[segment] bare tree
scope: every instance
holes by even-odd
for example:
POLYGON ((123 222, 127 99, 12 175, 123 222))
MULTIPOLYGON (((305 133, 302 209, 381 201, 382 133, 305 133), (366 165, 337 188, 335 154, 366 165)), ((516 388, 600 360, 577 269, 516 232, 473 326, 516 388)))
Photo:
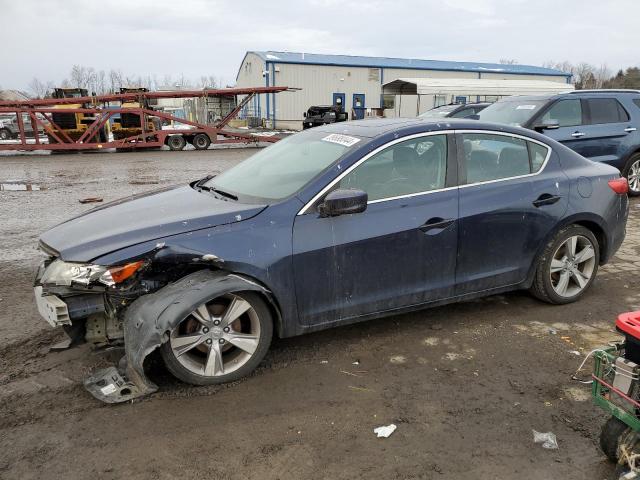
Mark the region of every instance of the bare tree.
POLYGON ((53 90, 54 86, 52 82, 49 81, 45 83, 39 80, 35 76, 29 84, 29 89, 35 98, 45 98, 45 97, 49 91, 53 90))
POLYGON ((110 87, 111 92, 115 92, 119 90, 123 85, 123 76, 121 71, 117 70, 111 69, 109 73, 110 87))
POLYGON ((515 59, 508 59, 502 58, 504 59, 500 59, 499 63, 501 64, 510 65, 518 64, 518 61, 515 59))

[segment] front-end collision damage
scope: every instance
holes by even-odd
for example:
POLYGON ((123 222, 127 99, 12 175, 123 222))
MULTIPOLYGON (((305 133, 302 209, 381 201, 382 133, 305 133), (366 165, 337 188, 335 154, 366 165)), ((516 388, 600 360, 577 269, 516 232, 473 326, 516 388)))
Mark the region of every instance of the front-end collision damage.
POLYGON ((139 298, 130 305, 125 314, 124 327, 125 356, 118 369, 112 367, 96 372, 84 381, 86 389, 96 398, 107 403, 119 403, 156 392, 158 387, 145 376, 143 365, 145 358, 154 350, 169 339, 169 332, 190 314, 197 306, 223 294, 240 291, 256 291, 264 293, 273 305, 271 294, 266 288, 247 277, 220 270, 212 270, 204 269, 191 274, 154 292, 139 298))

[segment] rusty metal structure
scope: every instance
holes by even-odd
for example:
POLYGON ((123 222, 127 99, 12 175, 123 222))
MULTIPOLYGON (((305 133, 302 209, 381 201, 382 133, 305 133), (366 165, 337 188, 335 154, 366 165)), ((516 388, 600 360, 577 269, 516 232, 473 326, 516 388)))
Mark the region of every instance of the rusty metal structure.
POLYGON ((258 87, 173 91, 120 93, 94 96, 38 99, 23 101, 0 101, 0 114, 15 114, 19 132, 17 143, 0 143, 0 150, 40 150, 63 151, 84 150, 157 148, 168 144, 174 150, 181 150, 188 141, 198 149, 206 149, 210 144, 268 142, 275 142, 279 138, 272 136, 260 136, 229 129, 229 123, 256 95, 279 93, 290 89, 286 87, 258 87), (227 115, 211 125, 180 118, 169 113, 149 108, 149 100, 158 99, 193 98, 222 97, 233 98, 235 106, 227 115), (101 135, 110 119, 119 114, 137 115, 139 120, 137 134, 114 140, 106 139, 101 135), (54 121, 54 114, 82 114, 91 120, 80 136, 66 134, 64 126, 54 121), (187 129, 172 128, 168 129, 156 128, 150 118, 157 118, 194 127, 187 129), (24 121, 30 121, 34 137, 32 142, 28 141, 24 121), (50 141, 44 142, 39 138, 38 131, 44 131, 50 141), (237 97, 243 97, 239 102, 237 97), (114 108, 113 103, 119 105, 114 108))

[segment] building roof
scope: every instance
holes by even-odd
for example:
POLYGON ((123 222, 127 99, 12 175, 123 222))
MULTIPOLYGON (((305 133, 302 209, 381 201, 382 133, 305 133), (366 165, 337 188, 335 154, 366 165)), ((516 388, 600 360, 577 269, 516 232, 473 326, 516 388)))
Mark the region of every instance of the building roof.
POLYGON ((557 70, 543 67, 526 65, 447 61, 397 58, 318 54, 293 52, 263 51, 248 51, 258 56, 266 62, 296 64, 384 68, 392 68, 425 70, 458 71, 488 73, 526 74, 550 76, 560 76, 571 77, 571 74, 557 70))
POLYGON ((21 101, 28 100, 31 98, 26 94, 17 90, 0 90, 0 101, 21 101))

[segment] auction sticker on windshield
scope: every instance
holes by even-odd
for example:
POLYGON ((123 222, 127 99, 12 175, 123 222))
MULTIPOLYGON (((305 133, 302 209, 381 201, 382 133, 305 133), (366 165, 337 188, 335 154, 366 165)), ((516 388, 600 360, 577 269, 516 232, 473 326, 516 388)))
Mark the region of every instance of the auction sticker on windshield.
POLYGON ((536 105, 519 105, 515 108, 518 110, 532 110, 536 108, 536 105))
POLYGON ((350 147, 354 145, 361 140, 358 138, 340 134, 331 134, 321 139, 324 141, 335 143, 348 147, 350 147))

